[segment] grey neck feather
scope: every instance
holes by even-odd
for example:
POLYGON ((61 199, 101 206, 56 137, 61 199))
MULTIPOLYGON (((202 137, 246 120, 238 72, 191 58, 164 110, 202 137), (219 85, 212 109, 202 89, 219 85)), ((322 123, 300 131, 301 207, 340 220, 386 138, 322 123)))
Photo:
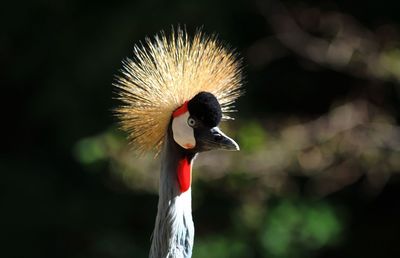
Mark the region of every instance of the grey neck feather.
POLYGON ((159 195, 158 210, 152 238, 152 243, 149 258, 190 258, 192 255, 192 251, 194 236, 194 228, 191 209, 191 188, 184 193, 180 193, 178 184, 176 171, 178 162, 185 154, 179 148, 172 139, 170 129, 165 140, 161 158, 162 161, 161 168, 159 190, 159 195))

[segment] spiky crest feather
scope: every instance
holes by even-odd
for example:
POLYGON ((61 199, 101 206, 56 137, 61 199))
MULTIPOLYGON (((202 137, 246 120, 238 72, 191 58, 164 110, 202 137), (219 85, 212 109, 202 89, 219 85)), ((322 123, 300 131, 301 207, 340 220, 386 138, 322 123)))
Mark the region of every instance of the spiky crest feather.
POLYGON ((154 37, 153 41, 146 37, 145 45, 135 46, 134 51, 135 58, 123 60, 123 68, 114 85, 120 89, 118 95, 123 104, 115 110, 120 120, 121 128, 127 132, 131 143, 136 151, 142 152, 154 149, 158 152, 163 143, 173 111, 182 105, 185 101, 189 100, 201 91, 206 91, 215 95, 221 106, 225 120, 230 118, 226 113, 234 111, 233 106, 235 101, 241 94, 241 68, 236 56, 221 45, 215 36, 207 37, 199 30, 193 38, 189 38, 188 33, 178 27, 176 31, 172 29, 170 39, 162 32, 154 37))

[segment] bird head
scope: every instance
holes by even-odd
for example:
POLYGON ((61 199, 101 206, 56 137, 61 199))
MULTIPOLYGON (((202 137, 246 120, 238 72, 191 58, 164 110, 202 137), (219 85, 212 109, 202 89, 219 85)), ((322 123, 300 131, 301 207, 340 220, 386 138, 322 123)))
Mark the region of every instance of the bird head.
POLYGON ((230 118, 228 114, 234 110, 235 100, 242 94, 241 87, 241 64, 236 55, 217 40, 216 36, 207 37, 200 30, 191 38, 185 31, 178 28, 175 32, 174 28, 168 38, 163 32, 152 39, 146 39, 146 44, 136 45, 134 49, 134 59, 125 59, 121 73, 114 84, 118 89, 118 98, 124 103, 116 109, 116 114, 120 120, 121 128, 127 132, 133 148, 141 153, 154 149, 159 153, 162 148, 166 136, 172 136, 176 144, 188 152, 196 153, 215 149, 238 150, 238 145, 218 129, 219 121, 230 118))
POLYGON ((212 93, 206 92, 200 92, 190 100, 185 102, 183 105, 173 112, 171 125, 172 129, 172 135, 175 142, 181 147, 185 149, 189 152, 193 152, 195 153, 217 149, 229 150, 234 151, 239 150, 238 144, 233 140, 227 136, 220 130, 218 126, 222 118, 222 112, 221 107, 216 97, 212 93))

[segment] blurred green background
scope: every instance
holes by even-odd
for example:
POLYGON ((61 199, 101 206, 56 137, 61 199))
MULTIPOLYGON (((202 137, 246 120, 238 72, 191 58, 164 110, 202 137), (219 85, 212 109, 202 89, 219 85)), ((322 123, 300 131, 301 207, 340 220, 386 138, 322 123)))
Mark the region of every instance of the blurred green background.
POLYGON ((399 257, 400 209, 398 203, 400 196, 400 21, 398 1, 225 1, 41 1, 4 1, 0 11, 0 73, 2 93, 2 152, 0 158, 0 257, 111 257, 147 257, 156 212, 159 160, 149 156, 138 159, 129 150, 124 134, 117 129, 111 110, 118 105, 111 85, 124 57, 132 57, 133 45, 161 30, 169 31, 171 25, 186 24, 189 33, 201 25, 206 33, 218 33, 220 39, 234 47, 243 59, 246 93, 239 101, 235 121, 224 124, 225 130, 239 142, 243 151, 236 153, 215 152, 201 155, 195 163, 193 189, 193 212, 196 229, 194 258, 233 257, 399 257))

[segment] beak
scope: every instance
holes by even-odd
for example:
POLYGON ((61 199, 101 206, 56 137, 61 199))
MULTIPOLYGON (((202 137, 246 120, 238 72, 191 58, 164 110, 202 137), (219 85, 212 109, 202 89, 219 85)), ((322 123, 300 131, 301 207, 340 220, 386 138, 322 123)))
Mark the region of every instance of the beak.
POLYGON ((196 138, 197 143, 201 146, 200 148, 205 151, 210 150, 216 150, 218 149, 232 151, 236 151, 240 150, 239 146, 234 140, 227 136, 217 127, 210 128, 212 129, 202 131, 196 138))

